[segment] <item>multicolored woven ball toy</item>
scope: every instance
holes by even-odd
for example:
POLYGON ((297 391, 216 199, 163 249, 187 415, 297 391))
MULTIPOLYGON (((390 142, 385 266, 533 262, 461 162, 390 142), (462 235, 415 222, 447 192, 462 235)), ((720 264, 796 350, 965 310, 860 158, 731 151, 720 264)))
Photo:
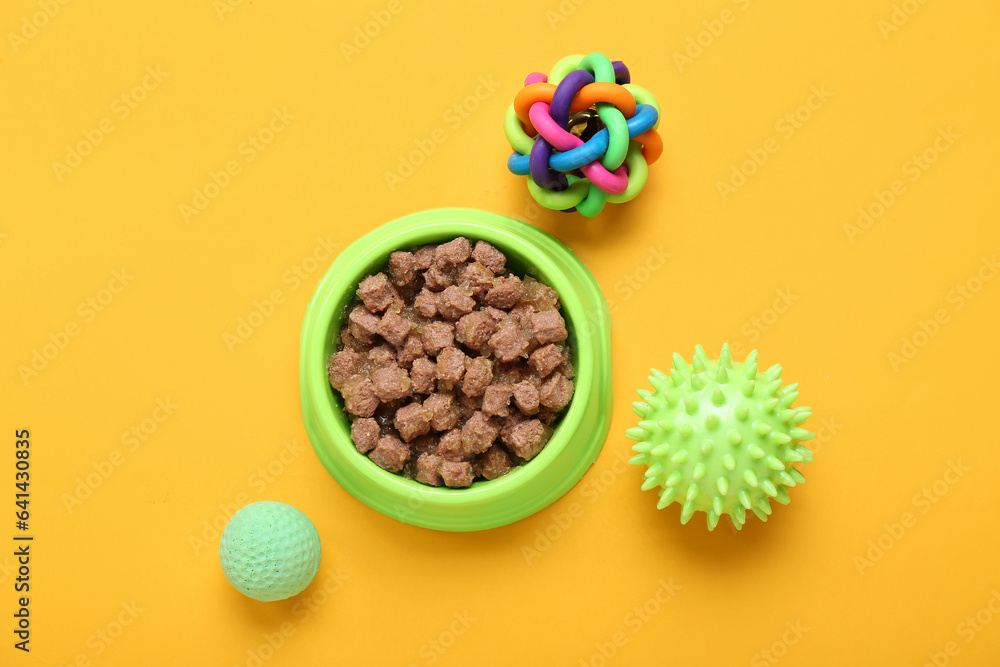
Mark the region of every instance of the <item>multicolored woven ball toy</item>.
POLYGON ((537 71, 526 78, 524 88, 518 93, 505 118, 505 134, 514 151, 508 160, 508 168, 514 174, 527 176, 528 189, 538 203, 549 209, 578 212, 587 217, 599 214, 607 203, 624 203, 637 196, 646 183, 649 165, 656 161, 662 152, 662 141, 656 130, 659 123, 659 105, 651 93, 630 82, 630 70, 620 61, 612 61, 596 51, 586 56, 575 55, 559 60, 548 76, 537 71))

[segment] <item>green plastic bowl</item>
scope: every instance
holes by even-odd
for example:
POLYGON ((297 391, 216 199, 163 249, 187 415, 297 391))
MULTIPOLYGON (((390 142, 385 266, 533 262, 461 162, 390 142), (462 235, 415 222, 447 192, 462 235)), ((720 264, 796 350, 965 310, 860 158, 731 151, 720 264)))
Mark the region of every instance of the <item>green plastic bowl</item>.
POLYGON ((301 334, 300 365, 300 392, 305 429, 320 460, 341 486, 360 501, 385 515, 413 525, 445 531, 471 531, 488 529, 512 523, 545 508, 574 486, 596 459, 608 433, 612 411, 610 316, 604 296, 592 274, 567 246, 542 230, 512 218, 473 209, 437 209, 409 215, 384 225, 355 241, 334 261, 308 305, 301 334), (478 480, 465 490, 428 486, 381 469, 355 448, 339 394, 332 389, 327 376, 327 359, 335 349, 346 306, 353 298, 360 279, 384 267, 391 252, 460 237, 488 241, 506 254, 509 268, 520 275, 530 274, 558 291, 576 368, 574 396, 556 425, 552 437, 537 457, 494 481, 478 480))

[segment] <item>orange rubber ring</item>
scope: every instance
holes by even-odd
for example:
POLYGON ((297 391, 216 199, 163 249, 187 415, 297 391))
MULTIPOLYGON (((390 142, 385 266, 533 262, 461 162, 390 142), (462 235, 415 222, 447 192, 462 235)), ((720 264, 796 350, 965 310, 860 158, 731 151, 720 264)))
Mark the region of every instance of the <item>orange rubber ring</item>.
POLYGON ((522 123, 528 136, 535 136, 537 132, 528 118, 529 107, 538 102, 544 102, 550 105, 556 88, 554 84, 543 82, 538 82, 526 86, 517 93, 513 104, 515 112, 522 123))
POLYGON ((655 129, 652 129, 634 139, 642 144, 642 153, 648 165, 650 165, 657 161, 661 155, 663 150, 663 144, 662 139, 655 129))
MULTIPOLYGON (((600 101, 612 104, 627 118, 633 117, 636 109, 636 100, 630 92, 619 84, 608 82, 596 82, 582 87, 571 103, 571 112, 578 112, 589 108, 600 101)), ((537 82, 524 87, 516 95, 513 105, 516 114, 521 121, 528 136, 535 136, 537 132, 527 116, 531 106, 539 101, 550 105, 557 85, 545 82, 537 82)))
POLYGON ((596 82, 585 86, 575 96, 571 105, 571 111, 575 112, 584 110, 599 102, 607 102, 615 107, 627 118, 633 117, 636 109, 636 101, 633 95, 626 89, 618 84, 610 82, 596 82))

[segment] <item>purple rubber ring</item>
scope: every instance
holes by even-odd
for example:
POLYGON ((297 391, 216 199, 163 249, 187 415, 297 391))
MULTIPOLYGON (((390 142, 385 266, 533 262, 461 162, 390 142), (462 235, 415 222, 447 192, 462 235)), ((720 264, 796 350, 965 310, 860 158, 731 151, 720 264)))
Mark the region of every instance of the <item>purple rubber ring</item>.
POLYGON ((622 85, 630 83, 630 73, 626 65, 621 61, 613 61, 613 64, 615 76, 615 82, 622 85))
POLYGON ((552 97, 550 112, 551 117, 559 127, 565 128, 568 123, 572 101, 583 86, 596 82, 594 76, 585 70, 576 69, 566 75, 558 85, 552 97))
POLYGON ((532 179, 538 186, 551 191, 561 191, 568 188, 568 180, 564 174, 550 170, 548 164, 552 149, 551 145, 539 133, 532 147, 529 158, 529 171, 532 179))

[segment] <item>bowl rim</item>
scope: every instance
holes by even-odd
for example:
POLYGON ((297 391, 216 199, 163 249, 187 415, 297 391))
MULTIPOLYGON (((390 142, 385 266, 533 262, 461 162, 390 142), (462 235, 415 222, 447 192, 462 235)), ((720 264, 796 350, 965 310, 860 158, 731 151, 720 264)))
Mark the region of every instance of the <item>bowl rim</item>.
POLYGON ((373 509, 410 524, 442 530, 481 530, 516 521, 549 505, 575 485, 597 457, 610 426, 610 317, 604 297, 592 274, 568 247, 541 229, 515 219, 475 209, 436 209, 408 215, 380 226, 351 243, 334 261, 320 282, 306 310, 302 328, 300 354, 300 388, 303 417, 311 444, 326 468, 343 488, 373 509), (330 388, 325 366, 340 329, 344 306, 350 302, 362 277, 384 266, 390 252, 460 236, 489 242, 503 251, 516 274, 531 275, 557 290, 568 330, 575 370, 573 398, 559 419, 548 443, 535 458, 494 481, 479 480, 463 490, 428 486, 382 469, 354 447, 340 397, 330 388), (598 398, 598 428, 588 437, 576 433, 580 424, 595 417, 584 413, 593 410, 595 394, 598 398), (563 465, 570 479, 552 479, 552 463, 576 455, 584 465, 563 465))

